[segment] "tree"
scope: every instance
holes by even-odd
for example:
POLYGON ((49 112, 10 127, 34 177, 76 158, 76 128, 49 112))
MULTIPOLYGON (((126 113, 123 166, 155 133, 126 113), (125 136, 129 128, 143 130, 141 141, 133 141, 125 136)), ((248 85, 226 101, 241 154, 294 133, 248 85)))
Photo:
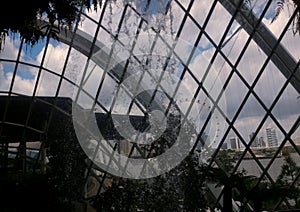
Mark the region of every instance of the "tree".
POLYGON ((242 208, 241 206, 242 211, 245 209, 246 205, 245 203, 250 203, 253 205, 254 211, 273 210, 273 208, 276 202, 281 198, 283 193, 287 192, 288 189, 286 187, 276 184, 277 183, 272 184, 265 178, 258 183, 259 179, 258 177, 254 176, 245 176, 243 182, 238 188, 239 194, 237 198, 242 204, 242 208))
POLYGON ((1 3, 0 22, 0 48, 1 50, 7 35, 15 33, 19 33, 21 39, 23 39, 26 44, 34 45, 41 39, 45 38, 49 33, 48 29, 48 33, 43 33, 43 27, 45 27, 51 30, 55 23, 58 27, 63 26, 70 28, 72 27, 78 18, 81 11, 86 9, 90 10, 91 9, 97 10, 98 3, 101 7, 102 0, 55 0, 45 0, 41 1, 29 0, 25 0, 21 1, 4 1, 1 3), (42 26, 38 23, 40 19, 44 19, 50 22, 48 26, 42 26), (16 12, 10 12, 10 10, 16 10, 16 12))
POLYGON ((216 187, 223 187, 223 210, 226 211, 232 211, 233 189, 239 189, 243 185, 245 180, 252 176, 245 176, 245 170, 233 172, 235 161, 235 159, 231 158, 227 151, 220 151, 217 156, 215 160, 216 164, 216 166, 208 166, 204 167, 204 172, 206 177, 206 181, 212 183, 216 183, 216 187))
POLYGON ((298 206, 299 208, 300 204, 298 200, 300 195, 300 187, 299 189, 300 183, 299 178, 297 178, 298 174, 299 176, 300 168, 289 154, 285 157, 284 162, 284 163, 281 168, 281 172, 278 177, 276 181, 277 184, 288 188, 293 182, 294 184, 295 185, 291 188, 289 188, 286 196, 294 200, 297 208, 298 206))
MULTIPOLYGON (((259 178, 255 176, 249 177, 245 176, 242 184, 239 184, 238 191, 239 189, 239 195, 236 197, 243 203, 244 201, 252 203, 255 211, 270 210, 274 210, 274 206, 281 198, 286 197, 294 199, 297 208, 297 200, 299 197, 299 184, 297 181, 292 188, 290 185, 298 178, 296 178, 299 173, 300 169, 290 155, 285 158, 285 162, 282 166, 281 172, 277 179, 275 183, 271 183, 265 178, 258 184, 259 178)), ((244 209, 246 205, 242 205, 242 210, 244 209)))
POLYGON ((293 159, 290 155, 287 155, 284 160, 285 163, 283 164, 281 168, 281 172, 278 177, 277 180, 278 183, 285 185, 287 185, 294 182, 295 179, 296 181, 296 178, 300 170, 300 168, 293 159))
POLYGON ((205 167, 205 175, 207 178, 207 182, 216 183, 216 187, 223 187, 223 211, 233 211, 232 202, 234 200, 238 200, 241 204, 241 211, 245 210, 248 205, 244 204, 250 202, 253 206, 255 211, 262 211, 267 203, 271 202, 273 203, 281 197, 282 193, 287 191, 287 188, 277 184, 273 185, 269 183, 266 179, 257 184, 259 179, 258 177, 251 175, 247 175, 245 170, 238 171, 233 172, 234 168, 235 160, 229 155, 227 151, 220 151, 217 156, 215 160, 217 166, 205 167))
POLYGON ((199 159, 197 154, 190 154, 185 160, 181 166, 182 171, 180 177, 181 177, 180 184, 181 189, 183 194, 183 209, 186 211, 205 211, 209 207, 208 200, 208 196, 207 189, 205 181, 206 177, 203 171, 205 166, 204 164, 200 164, 199 159))
POLYGON ((96 209, 100 211, 179 211, 191 211, 196 212, 204 211, 209 207, 205 195, 205 178, 202 167, 199 163, 198 156, 195 154, 191 154, 177 167, 165 174, 154 178, 143 180, 137 180, 118 178, 113 178, 113 182, 111 186, 97 198, 95 200, 93 204, 96 209))
MULTIPOLYGON (((298 0, 292 0, 292 3, 295 9, 296 11, 297 9, 297 14, 294 19, 293 22, 293 26, 294 24, 293 30, 294 34, 299 33, 300 36, 300 1, 298 0)), ((273 23, 279 16, 283 10, 285 5, 291 2, 288 0, 277 0, 276 3, 276 9, 275 14, 272 20, 273 23)))
POLYGON ((69 118, 65 120, 61 117, 61 121, 58 125, 56 132, 60 137, 57 139, 53 139, 49 136, 49 141, 47 142, 48 148, 48 154, 49 160, 47 174, 47 179, 53 190, 55 194, 58 201, 63 204, 68 204, 72 207, 72 202, 78 202, 82 198, 82 194, 83 188, 85 181, 85 176, 86 164, 85 162, 86 156, 77 140, 77 138, 73 127, 72 120, 69 118))
POLYGON ((93 207, 97 209, 97 211, 137 211, 137 204, 139 201, 140 196, 138 194, 140 190, 140 189, 144 187, 144 183, 141 181, 119 178, 113 178, 112 183, 109 188, 98 196, 92 201, 93 207))

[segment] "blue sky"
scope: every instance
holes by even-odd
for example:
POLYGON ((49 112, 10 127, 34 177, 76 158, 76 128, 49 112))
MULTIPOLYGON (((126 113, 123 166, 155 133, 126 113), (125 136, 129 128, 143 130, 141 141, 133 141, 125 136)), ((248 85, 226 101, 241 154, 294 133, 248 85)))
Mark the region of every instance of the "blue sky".
MULTIPOLYGON (((166 6, 168 2, 168 0, 151 0, 149 7, 147 11, 150 15, 154 15, 158 13, 164 13, 166 8, 166 6)), ((139 6, 142 11, 145 11, 148 0, 135 0, 135 1, 138 7, 139 6)))

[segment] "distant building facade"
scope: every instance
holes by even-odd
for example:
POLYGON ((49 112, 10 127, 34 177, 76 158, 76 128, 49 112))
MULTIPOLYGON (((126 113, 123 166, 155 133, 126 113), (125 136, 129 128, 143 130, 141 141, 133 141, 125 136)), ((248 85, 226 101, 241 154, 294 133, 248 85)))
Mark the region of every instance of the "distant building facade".
POLYGON ((264 137, 260 136, 262 137, 259 137, 259 141, 258 139, 260 147, 266 147, 266 142, 264 141, 264 137))
POLYGON ((226 142, 224 142, 221 147, 221 149, 226 150, 228 149, 228 146, 226 142))
MULTIPOLYGON (((254 147, 266 147, 266 144, 263 137, 261 136, 262 137, 258 137, 256 136, 253 141, 251 146, 254 147)), ((253 138, 255 133, 253 131, 249 136, 250 142, 253 138)))
POLYGON ((240 145, 239 140, 237 136, 233 137, 231 137, 229 138, 231 149, 240 149, 240 145))
POLYGON ((267 138, 268 144, 269 147, 273 147, 278 146, 278 141, 276 133, 276 129, 274 128, 267 128, 266 131, 267 138))

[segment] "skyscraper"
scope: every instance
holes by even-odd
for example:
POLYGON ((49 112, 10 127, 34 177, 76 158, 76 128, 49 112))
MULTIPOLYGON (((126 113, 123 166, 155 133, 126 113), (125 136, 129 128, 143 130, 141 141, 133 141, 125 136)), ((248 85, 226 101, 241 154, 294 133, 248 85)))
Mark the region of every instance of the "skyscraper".
POLYGON ((268 145, 270 147, 278 146, 278 141, 276 133, 276 129, 274 128, 267 128, 266 130, 268 145))
POLYGON ((250 146, 255 147, 265 147, 266 145, 264 141, 264 139, 261 135, 260 137, 256 136, 253 140, 254 135, 254 132, 252 132, 249 136, 250 142, 252 138, 253 139, 252 145, 250 146))
POLYGON ((264 137, 260 136, 262 137, 259 137, 259 141, 257 142, 259 142, 259 146, 262 147, 266 147, 266 144, 264 140, 264 137))
POLYGON ((237 136, 233 136, 235 137, 230 137, 229 139, 230 141, 231 149, 240 149, 239 140, 237 136))
MULTIPOLYGON (((256 137, 254 139, 251 146, 254 147, 259 147, 259 144, 258 137, 254 136, 256 137)), ((253 131, 249 136, 250 142, 253 138, 255 133, 253 131)))
POLYGON ((226 142, 225 141, 222 145, 221 149, 226 150, 228 149, 228 146, 226 142))

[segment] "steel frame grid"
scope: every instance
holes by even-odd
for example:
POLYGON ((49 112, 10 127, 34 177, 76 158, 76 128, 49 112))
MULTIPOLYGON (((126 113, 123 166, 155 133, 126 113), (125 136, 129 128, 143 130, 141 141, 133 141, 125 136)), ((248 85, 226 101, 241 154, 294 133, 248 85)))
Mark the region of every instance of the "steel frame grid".
MULTIPOLYGON (((252 93, 256 98, 267 113, 265 117, 270 116, 280 130, 284 133, 286 138, 287 133, 286 132, 282 127, 275 117, 273 116, 271 112, 274 107, 284 91, 287 85, 289 84, 290 80, 299 67, 298 63, 294 70, 290 75, 290 76, 285 82, 283 86, 276 97, 269 109, 265 106, 263 102, 259 97, 254 91, 253 89, 263 71, 266 67, 268 63, 271 59, 276 48, 279 44, 283 37, 287 31, 288 28, 296 14, 296 11, 291 17, 288 23, 279 38, 273 51, 268 57, 265 61, 264 64, 258 74, 251 87, 248 84, 245 80, 241 78, 248 89, 248 93, 252 93)), ((255 137, 261 128, 264 122, 264 120, 262 120, 255 133, 255 137)), ((249 149, 253 140, 252 138, 249 144, 248 143, 248 147, 249 149)), ((288 136, 289 140, 291 139, 288 136)), ((300 151, 297 152, 300 154, 300 151)))
MULTIPOLYGON (((256 94, 254 91, 254 95, 257 99, 258 97, 259 102, 262 103, 262 102, 256 94)), ((237 72, 239 76, 240 77, 241 77, 239 72, 237 70, 237 72)), ((242 80, 245 84, 245 81, 242 77, 242 80)), ((229 27, 228 27, 226 31, 230 30, 229 29, 229 27)), ((251 143, 251 141, 248 146, 249 148, 251 143)), ((226 33, 224 33, 224 38, 226 35, 226 33)), ((251 37, 249 39, 251 42, 251 37)), ((255 157, 254 153, 253 156, 255 157)), ((245 47, 244 51, 246 49, 245 47)), ((259 77, 255 78, 258 79, 258 78, 259 77)), ((249 86, 250 85, 246 86, 249 87, 249 86)), ((243 106, 239 107, 242 108, 242 107, 243 106)), ((241 139, 242 141, 244 140, 242 139, 241 139)), ((186 12, 185 15, 186 17, 186 12)), ((264 108, 266 108, 265 106, 264 108)), ((232 123, 234 123, 233 121, 232 123)), ((240 57, 241 59, 241 56, 240 57)), ((233 127, 233 124, 232 125, 233 127)))
MULTIPOLYGON (((271 118, 284 135, 285 137, 281 144, 278 148, 276 152, 270 161, 267 166, 262 168, 263 171, 260 178, 259 179, 256 186, 258 186, 262 179, 263 179, 264 175, 267 175, 268 179, 273 183, 274 183, 273 179, 269 176, 268 171, 268 170, 273 163, 276 157, 282 149, 288 139, 300 156, 300 152, 299 150, 291 139, 289 133, 286 132, 272 113, 272 109, 273 109, 285 90, 287 86, 290 82, 290 80, 296 72, 299 67, 299 61, 298 63, 294 70, 290 75, 288 79, 287 79, 274 100, 272 104, 268 109, 253 90, 254 87, 263 71, 271 59, 276 48, 277 47, 287 31, 287 30, 296 14, 296 10, 291 17, 285 28, 279 38, 273 50, 266 60, 264 64, 258 74, 251 87, 253 89, 249 89, 248 93, 252 93, 257 99, 264 108, 265 111, 267 112, 265 116, 262 120, 254 134, 254 137, 256 136, 261 129, 265 121, 268 117, 272 117, 271 118)), ((254 140, 255 139, 253 138, 252 138, 249 143, 246 147, 245 152, 249 149, 254 140)), ((294 125, 294 126, 298 126, 299 121, 299 117, 298 119, 294 125)), ((240 164, 242 157, 238 162, 235 168, 236 169, 238 168, 239 162, 240 164)), ((293 132, 293 126, 290 131, 293 132)), ((253 191, 255 188, 254 186, 253 191)))
MULTIPOLYGON (((39 68, 38 73, 36 81, 34 86, 33 93, 31 98, 31 102, 25 123, 22 127, 24 128, 18 149, 16 157, 17 158, 21 156, 23 161, 23 172, 26 172, 26 157, 27 159, 26 152, 26 143, 24 139, 27 129, 39 132, 42 136, 46 137, 48 127, 50 127, 46 125, 42 127, 45 128, 41 131, 34 128, 28 126, 28 123, 32 114, 33 104, 34 106, 34 101, 43 101, 35 99, 37 91, 40 77, 43 71, 47 71, 51 74, 58 76, 60 78, 56 92, 55 97, 54 103, 53 103, 51 111, 49 115, 49 122, 51 122, 52 116, 55 109, 60 111, 66 114, 67 113, 56 106, 56 101, 59 92, 66 67, 72 47, 72 45, 69 46, 69 49, 64 64, 63 70, 60 75, 51 70, 47 69, 43 66, 51 36, 47 36, 45 46, 40 65, 39 66, 21 61, 20 62, 20 58, 24 42, 23 39, 21 41, 14 71, 10 86, 8 93, 8 97, 7 102, 5 107, 4 116, 0 123, 6 123, 5 121, 10 100, 11 95, 23 96, 19 94, 12 91, 16 75, 17 74, 18 64, 25 64, 29 66, 39 68)), ((33 168, 33 172, 35 172, 41 156, 41 151, 44 147, 45 143, 45 138, 40 140, 41 143, 37 158, 36 159, 35 164, 33 168)), ((80 16, 80 12, 75 22, 75 30, 76 30, 79 22, 80 16)), ((3 130, 4 125, 1 125, 0 130, 0 137, 3 130)), ((80 10, 81 12, 83 8, 83 3, 80 10)), ((71 38, 71 44, 73 43, 73 38, 71 38)), ((12 125, 16 125, 15 123, 11 123, 12 125)), ((6 141, 5 143, 7 146, 8 144, 6 141)), ((48 102, 42 102, 48 104, 48 102)), ((1 59, 1 61, 6 61, 4 60, 1 59)), ((67 114, 70 116, 72 114, 67 114)))
MULTIPOLYGON (((211 64, 213 64, 213 62, 217 56, 218 52, 219 53, 223 56, 226 61, 232 68, 232 70, 229 75, 225 83, 224 84, 223 90, 222 90, 213 106, 213 111, 216 107, 220 111, 229 125, 226 132, 225 132, 223 137, 212 157, 212 159, 209 165, 210 167, 215 161, 218 165, 218 161, 215 160, 218 153, 228 134, 231 129, 233 129, 243 144, 243 145, 247 147, 247 145, 243 137, 242 138, 236 129, 234 128, 235 118, 234 118, 230 121, 223 112, 218 106, 218 102, 220 99, 226 87, 229 83, 234 72, 238 72, 239 73, 233 66, 227 57, 228 56, 225 56, 221 50, 222 44, 225 39, 227 34, 230 29, 233 22, 235 16, 237 15, 239 7, 243 6, 242 5, 240 0, 240 4, 233 15, 231 20, 228 25, 220 41, 218 46, 212 41, 213 45, 215 46, 216 50, 211 60, 211 64)), ((246 96, 245 99, 237 110, 235 117, 237 118, 239 113, 240 112, 247 101, 247 100, 246 96)), ((253 158, 260 166, 261 167, 263 167, 258 160, 253 152, 252 152, 250 148, 249 151, 251 154, 253 158)), ((223 189, 217 199, 215 206, 216 207, 220 204, 220 200, 222 196, 223 192, 223 189)), ((237 164, 234 169, 230 175, 233 175, 237 169, 239 165, 239 161, 241 161, 243 157, 242 155, 237 163, 237 164)), ((247 41, 239 57, 240 59, 246 50, 247 46, 247 45, 247 41)), ((204 132, 205 126, 208 122, 208 119, 202 129, 200 134, 204 132)), ((251 36, 249 36, 248 41, 248 45, 249 44, 251 40, 251 36)), ((241 78, 242 78, 243 82, 245 82, 242 77, 241 75, 237 75, 241 78)), ((246 148, 243 155, 245 155, 247 151, 247 149, 246 148)), ((268 8, 268 6, 266 6, 265 11, 266 12, 268 8)), ((249 143, 249 148, 251 144, 251 140, 249 143)), ((238 58, 236 63, 238 63, 239 59, 238 58)), ((271 2, 267 3, 270 5, 271 2)), ((234 66, 237 67, 237 64, 234 66)), ((262 19, 263 15, 261 15, 262 19)), ((221 165, 220 168, 222 168, 221 165)))
MULTIPOLYGON (((182 25, 181 24, 181 26, 182 26, 182 25)), ((225 33, 225 35, 226 35, 226 34, 225 33)))
MULTIPOLYGON (((259 183, 261 180, 265 173, 271 182, 273 182, 272 178, 269 175, 266 169, 267 168, 264 168, 256 157, 254 153, 252 152, 250 147, 253 142, 254 138, 260 130, 262 127, 265 120, 262 120, 260 125, 258 127, 253 138, 249 143, 245 145, 246 142, 244 140, 234 126, 234 123, 239 114, 243 107, 246 103, 251 93, 254 95, 264 109, 266 111, 272 115, 264 104, 253 90, 254 87, 260 76, 268 63, 271 59, 272 53, 267 59, 264 65, 256 77, 251 87, 250 87, 246 81, 241 75, 235 68, 242 57, 247 47, 251 40, 254 35, 255 29, 252 34, 254 34, 249 36, 248 40, 245 45, 245 47, 241 52, 237 61, 233 68, 243 82, 247 87, 248 88, 248 92, 242 103, 238 109, 235 116, 232 120, 231 123, 229 121, 229 126, 227 131, 224 136, 214 156, 216 156, 222 144, 225 140, 226 138, 226 134, 229 133, 230 129, 234 130, 236 132, 235 133, 246 148, 237 163, 232 174, 233 176, 234 172, 238 169, 240 163, 245 155, 247 151, 250 152, 253 158, 262 170, 264 170, 263 174, 261 177, 259 183)), ((279 43, 280 43, 280 41, 285 33, 286 33, 287 29, 296 13, 294 13, 282 34, 281 39, 278 39, 276 47, 279 43)), ((278 122, 275 117, 272 116, 273 121, 275 121, 277 125, 284 134, 286 135, 286 133, 279 123, 278 122)), ((260 19, 262 19, 264 12, 266 12, 270 3, 271 2, 269 2, 262 14, 260 19)), ((229 60, 227 61, 230 66, 232 67, 232 65, 229 60)), ((218 199, 219 200, 220 200, 222 195, 222 191, 218 199)), ((275 99, 273 102, 273 106, 275 106, 275 99)), ((279 93, 278 98, 278 100, 281 96, 279 93)), ((211 163, 211 165, 214 161, 215 163, 214 158, 211 163)), ((286 84, 289 83, 289 79, 286 83, 286 84)), ((282 93, 284 91, 283 87, 282 89, 282 93)), ((225 58, 223 59, 227 60, 229 59, 225 58)), ((276 155, 272 158, 274 159, 276 155)), ((293 74, 290 76, 293 77, 293 74)), ((299 153, 298 149, 296 149, 298 152, 299 153)), ((258 21, 259 25, 260 21, 258 21)), ((296 67, 295 72, 297 69, 296 67)), ((218 200, 217 203, 218 205, 218 200)))
MULTIPOLYGON (((143 21, 146 21, 142 19, 140 22, 139 26, 136 33, 136 37, 138 36, 139 32, 141 29, 143 21)), ((134 149, 134 148, 138 148, 138 146, 134 145, 133 145, 130 151, 129 157, 130 157, 134 149)), ((124 77, 126 70, 127 65, 128 63, 128 59, 125 66, 125 69, 123 74, 122 74, 120 82, 121 81, 122 81, 123 76, 124 77)), ((134 42, 130 51, 131 56, 133 56, 132 53, 135 46, 135 42, 134 42)), ((124 21, 124 16, 123 16, 125 13, 124 11, 122 16, 121 15, 121 20, 119 24, 119 26, 122 24, 123 19, 124 21)), ((129 114, 132 106, 133 105, 133 101, 129 108, 127 112, 127 114, 129 114)), ((110 112, 111 111, 114 105, 114 102, 111 106, 110 112)), ((153 42, 153 48, 150 48, 153 50, 155 44, 155 42, 153 42)), ((100 191, 101 187, 100 185, 98 193, 100 191)), ((153 96, 152 99, 149 101, 151 102, 153 101, 153 96)), ((141 80, 143 76, 143 74, 142 73, 141 80)), ((167 3, 167 9, 168 7, 169 3, 168 5, 167 3)), ((151 153, 151 149, 149 152, 150 152, 149 154, 151 153)), ((120 27, 118 29, 119 31, 120 27)), ((156 39, 155 39, 156 41, 158 40, 156 39)), ((152 95, 154 96, 156 94, 152 95)), ((126 170, 126 165, 125 168, 126 170)), ((102 180, 102 182, 101 185, 103 182, 102 180)), ((137 12, 136 10, 135 12, 137 12)), ((167 67, 166 65, 165 67, 167 67)), ((127 8, 127 5, 126 6, 127 8)), ((167 14, 167 11, 166 12, 167 14)), ((160 79, 161 81, 161 78, 160 79)), ((149 155, 148 156, 149 158, 149 155)), ((128 162, 127 163, 128 165, 128 162)))
MULTIPOLYGON (((185 64, 182 62, 181 62, 184 67, 185 67, 183 72, 180 78, 183 78, 183 76, 186 70, 188 70, 195 79, 196 79, 194 75, 192 74, 188 68, 186 68, 187 66, 187 64, 185 64)), ((185 21, 188 13, 188 11, 185 12, 185 17, 183 19, 179 28, 179 32, 180 32, 184 25, 184 19, 185 21)), ((173 96, 175 96, 177 92, 178 88, 180 84, 181 83, 178 83, 177 88, 176 88, 173 96)), ((193 1, 191 1, 188 8, 192 8, 191 7, 193 3, 193 1)), ((169 47, 171 50, 174 49, 174 46, 172 47, 169 46, 169 47)), ((188 111, 187 114, 183 115, 186 117, 184 118, 185 120, 188 114, 188 111)), ((193 53, 194 52, 192 52, 189 58, 191 58, 193 53)), ((199 85, 197 90, 199 91, 200 86, 199 85)), ((173 52, 175 56, 177 54, 173 52)), ((198 85, 202 83, 198 82, 198 85)), ((204 92, 207 94, 208 96, 208 92, 204 92)), ((196 92, 195 97, 197 94, 196 92)), ((189 110, 191 107, 190 105, 189 110)), ((150 150, 149 155, 151 152, 150 150)), ((206 19, 209 20, 209 18, 206 19)), ((181 59, 179 58, 178 58, 179 60, 181 59)), ((212 13, 212 8, 211 11, 212 13)), ((203 89, 205 90, 204 87, 203 89)), ((177 36, 178 38, 178 35, 177 36)))
MULTIPOLYGON (((228 76, 223 88, 225 90, 231 79, 234 73, 238 75, 239 79, 241 79, 248 89, 248 97, 246 95, 237 110, 234 116, 231 121, 222 113, 226 119, 227 123, 228 122, 229 126, 222 139, 216 151, 216 154, 211 158, 213 159, 210 165, 211 165, 214 160, 216 156, 216 155, 220 149, 222 144, 225 140, 230 130, 233 129, 244 146, 248 146, 250 147, 244 139, 239 133, 234 126, 234 124, 240 113, 247 101, 249 96, 252 92, 249 92, 250 90, 250 86, 244 78, 239 72, 236 68, 247 49, 252 39, 251 37, 254 35, 254 31, 248 38, 248 39, 234 65, 229 60, 222 52, 223 51, 215 51, 219 53, 223 56, 223 58, 232 69, 232 70, 228 76)), ((262 19, 270 4, 270 1, 262 13, 260 20, 262 19)), ((259 165, 260 163, 256 158, 253 152, 249 149, 250 150, 252 155, 259 165)), ((221 98, 221 93, 219 97, 218 97, 215 105, 217 106, 218 104, 219 99, 221 98)), ((263 68, 261 71, 264 70, 263 68)), ((255 78, 258 79, 258 77, 255 78)))
MULTIPOLYGON (((230 63, 229 59, 223 53, 221 48, 219 48, 221 43, 225 40, 223 39, 222 38, 219 44, 220 45, 216 45, 212 39, 205 31, 205 27, 209 20, 213 10, 212 6, 210 10, 210 15, 207 16, 203 29, 199 28, 200 30, 201 36, 198 36, 197 41, 198 43, 201 39, 202 34, 204 34, 216 48, 215 55, 217 56, 218 53, 222 55, 222 56, 225 60, 233 69, 231 76, 230 76, 227 81, 229 85, 231 77, 233 73, 236 73, 249 90, 248 91, 249 95, 245 98, 243 102, 238 109, 235 115, 236 118, 231 121, 227 119, 225 115, 226 120, 229 124, 229 125, 228 129, 232 129, 238 136, 244 145, 245 146, 247 147, 249 152, 251 151, 254 157, 253 158, 258 161, 254 154, 251 150, 251 145, 249 145, 253 142, 253 138, 251 143, 251 140, 248 145, 239 133, 237 129, 234 126, 235 121, 238 117, 239 112, 240 112, 247 101, 249 96, 252 94, 264 109, 267 113, 267 115, 272 115, 271 111, 275 104, 275 100, 269 110, 265 105, 264 105, 262 100, 259 97, 253 90, 254 86, 252 86, 256 83, 253 83, 251 87, 236 68, 238 63, 238 62, 235 63, 234 65, 230 63)), ((249 44, 245 45, 244 44, 244 48, 239 57, 237 61, 241 61, 241 59, 254 35, 254 32, 253 34, 249 36, 247 43, 249 44)), ((274 122, 275 122, 277 126, 284 134, 286 136, 288 135, 274 116, 271 117, 274 122)), ((20 48, 19 54, 17 59, 14 73, 14 77, 16 76, 17 64, 22 63, 23 62, 19 60, 20 53, 22 48, 20 48)), ((264 120, 262 120, 255 133, 257 134, 262 127, 264 122, 264 120)), ((14 80, 13 78, 11 85, 9 93, 9 95, 13 94, 17 94, 12 91, 12 85, 14 84, 14 80)), ((276 98, 278 101, 280 97, 284 90, 285 85, 281 90, 279 94, 278 94, 276 98)), ((230 24, 225 31, 225 32, 222 37, 225 38, 227 33, 230 28, 230 24)), ((185 10, 185 18, 187 14, 192 20, 193 20, 192 16, 185 10)), ((291 143, 295 145, 290 137, 288 136, 285 140, 285 142, 287 138, 291 143)), ((44 70, 42 63, 39 67, 40 68, 39 73, 43 70, 44 70)), ((38 80, 37 79, 36 85, 34 89, 34 94, 36 90, 38 84, 38 80)), ((269 167, 263 169, 266 174, 269 167)), ((95 34, 97 34, 99 30, 99 24, 98 26, 95 34)), ((259 76, 257 76, 254 81, 257 82, 259 78, 259 76)), ((69 58, 71 47, 70 47, 67 58, 69 58)), ((175 1, 184 8, 178 1, 179 0, 173 0, 175 1)), ((194 0, 190 1, 190 5, 192 5, 194 0)), ((226 137, 225 135, 222 140, 225 141, 226 137)), ((60 82, 60 86, 61 84, 63 75, 63 73, 60 82)), ((299 155, 299 149, 295 148, 298 153, 299 155)), ((266 61, 271 59, 270 55, 266 61)), ((289 79, 285 84, 287 85, 289 83, 289 79)), ((216 5, 217 1, 214 1, 214 5, 216 5)), ((95 39, 93 42, 93 47, 95 44, 95 39)), ((91 57, 91 54, 88 58, 89 61, 91 57)), ((260 71, 261 74, 265 67, 260 71)), ((181 27, 182 28, 184 24, 182 22, 181 27)), ((285 31, 284 29, 283 34, 286 33, 286 29, 285 31)), ((240 163, 242 158, 242 156, 239 161, 240 163)), ((271 161, 268 166, 272 164, 271 161)), ((2 133, 1 132, 2 128, 0 131, 0 135, 2 133)), ((92 53, 94 51, 90 51, 92 55, 92 53)), ((269 62, 265 62, 266 65, 269 62)), ((226 86, 224 86, 224 89, 226 89, 226 86)), ((205 127, 203 127, 203 133, 205 127)), ((45 56, 45 52, 43 57, 44 58, 45 56)), ((58 91, 56 95, 57 97, 58 93, 58 91)), ((290 76, 293 77, 293 74, 290 76)), ((215 102, 218 103, 218 100, 215 102)), ((65 66, 67 62, 68 61, 66 61, 65 66)), ((65 71, 65 67, 64 65, 64 69, 65 71)), ((236 166, 237 170, 238 166, 236 166)), ((216 154, 218 151, 217 149, 216 154)), ((95 38, 97 37, 96 35, 95 38)))

